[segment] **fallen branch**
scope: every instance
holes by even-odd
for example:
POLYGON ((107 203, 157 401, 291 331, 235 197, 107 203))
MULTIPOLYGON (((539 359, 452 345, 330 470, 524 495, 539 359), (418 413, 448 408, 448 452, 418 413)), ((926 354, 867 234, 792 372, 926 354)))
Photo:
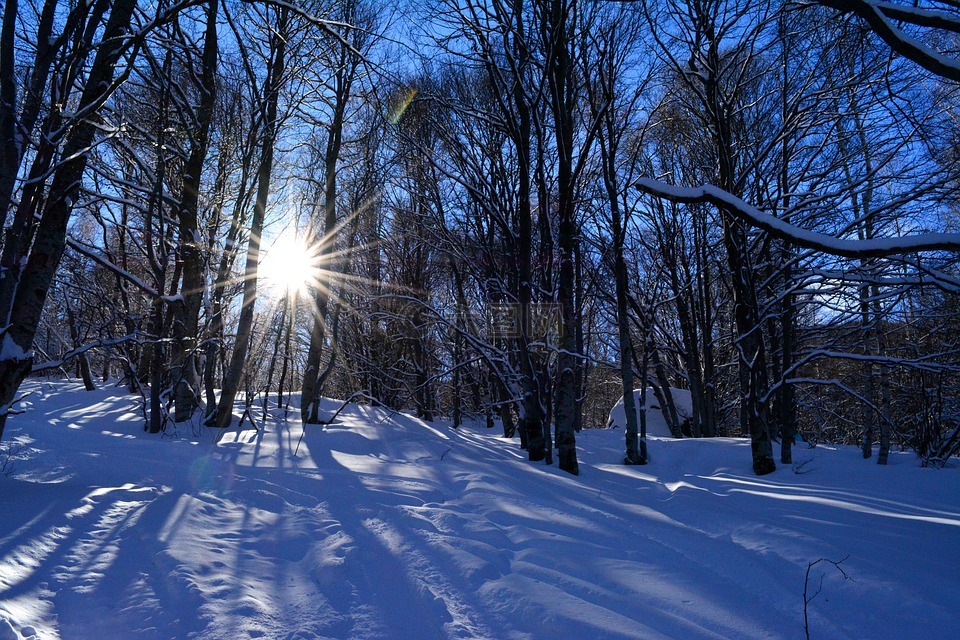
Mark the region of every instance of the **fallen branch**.
POLYGON ((821 574, 817 590, 814 594, 808 597, 809 580, 811 569, 818 564, 822 562, 826 562, 832 564, 843 576, 845 580, 853 580, 843 569, 840 565, 848 559, 849 555, 838 561, 833 561, 822 557, 815 561, 809 563, 806 571, 803 595, 804 601, 804 624, 806 636, 806 640, 810 640, 810 633, 808 615, 808 605, 822 592, 824 574, 821 574))

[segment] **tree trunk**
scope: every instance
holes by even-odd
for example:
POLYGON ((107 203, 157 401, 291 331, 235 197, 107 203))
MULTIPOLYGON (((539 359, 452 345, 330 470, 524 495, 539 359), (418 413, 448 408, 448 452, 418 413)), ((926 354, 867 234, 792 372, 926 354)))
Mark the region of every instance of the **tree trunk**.
POLYGON ((494 382, 499 392, 499 414, 502 422, 504 438, 513 438, 517 430, 513 417, 510 404, 511 396, 504 385, 498 381, 494 382))
POLYGON ((257 294, 257 282, 260 253, 260 245, 267 202, 269 194, 276 136, 279 91, 282 83, 285 66, 286 40, 285 36, 289 10, 284 7, 280 11, 274 42, 275 46, 265 87, 264 134, 258 171, 258 185, 253 217, 251 223, 243 287, 243 300, 237 330, 235 343, 229 366, 225 372, 222 392, 214 419, 207 423, 220 428, 229 428, 232 418, 233 406, 238 392, 251 338, 257 294))
POLYGON ((285 319, 287 309, 285 304, 280 313, 280 317, 275 320, 276 324, 276 336, 274 340, 274 345, 268 367, 268 372, 262 407, 263 411, 262 418, 265 424, 267 417, 270 393, 275 373, 277 360, 280 355, 280 347, 283 337, 286 322, 285 319))
POLYGON ((681 430, 680 421, 678 413, 664 365, 661 361, 658 350, 654 348, 651 353, 652 362, 657 380, 657 384, 653 388, 669 430, 674 438, 682 438, 683 434, 681 430))
MULTIPOLYGON (((81 339, 75 313, 69 300, 69 296, 65 292, 64 299, 64 304, 71 335, 73 347, 76 348, 81 346, 81 339)), ((82 380, 87 391, 95 391, 97 386, 93 383, 89 362, 85 352, 76 355, 78 372, 82 380)))
POLYGON ((618 329, 618 343, 620 354, 620 369, 621 385, 625 416, 625 452, 624 463, 630 465, 646 464, 646 460, 640 456, 637 410, 634 396, 633 345, 630 333, 630 324, 628 304, 629 282, 627 266, 624 257, 624 247, 626 230, 620 207, 620 197, 614 149, 610 147, 613 137, 613 125, 608 116, 607 137, 600 139, 600 146, 603 163, 603 177, 610 209, 613 240, 613 266, 618 329))
POLYGON ((294 291, 292 300, 285 300, 285 304, 289 305, 289 309, 287 315, 287 321, 285 330, 284 351, 280 377, 278 385, 277 398, 277 408, 283 408, 283 397, 291 356, 291 339, 296 317, 296 313, 298 308, 298 292, 294 291))
POLYGON ((18 0, 6 0, 0 37, 0 230, 5 229, 8 211, 12 208, 12 200, 21 159, 18 152, 17 119, 17 98, 15 69, 16 43, 16 21, 18 10, 18 0))
POLYGON ((634 381, 632 358, 633 346, 630 334, 627 298, 628 288, 627 269, 623 257, 622 232, 618 207, 611 203, 613 213, 615 242, 614 247, 614 266, 620 357, 620 368, 625 417, 625 430, 626 449, 624 463, 636 465, 645 464, 646 460, 640 456, 637 410, 633 391, 634 381))
MULTIPOLYGON (((740 409, 741 425, 750 434, 754 473, 763 476, 777 469, 774 460, 766 399, 768 386, 767 373, 767 355, 765 350, 762 321, 748 239, 744 225, 731 212, 721 209, 723 240, 729 272, 732 282, 736 336, 734 342, 737 351, 740 387, 740 409)), ((704 92, 713 130, 718 162, 717 170, 721 188, 730 193, 739 193, 736 171, 737 152, 733 138, 731 116, 733 109, 721 95, 719 74, 724 67, 721 63, 720 43, 716 36, 712 17, 705 15, 704 34, 708 46, 707 59, 707 76, 704 82, 704 92)))
MULTIPOLYGON (((880 445, 878 453, 878 464, 884 465, 888 464, 888 458, 891 441, 891 433, 893 424, 891 413, 890 378, 889 366, 885 363, 879 365, 880 373, 881 412, 880 429, 880 445)), ((876 337, 878 355, 884 356, 887 350, 880 312, 879 292, 878 288, 874 288, 874 321, 872 329, 876 337)))
POLYGON ((193 137, 193 145, 183 170, 181 200, 178 212, 179 224, 179 254, 184 268, 181 292, 183 302, 175 308, 172 361, 173 365, 172 376, 176 383, 174 388, 175 422, 181 422, 190 418, 199 406, 199 384, 195 350, 199 328, 199 319, 204 289, 203 258, 201 251, 198 223, 199 194, 203 164, 207 157, 211 126, 215 112, 216 96, 216 74, 218 54, 217 25, 218 0, 209 0, 207 7, 207 22, 203 49, 199 104, 196 109, 197 127, 193 137))
POLYGON ((163 331, 163 310, 161 300, 154 300, 151 313, 151 332, 154 342, 150 351, 150 363, 149 372, 150 393, 149 432, 155 434, 163 431, 164 423, 162 412, 161 394, 163 385, 163 349, 160 341, 163 331))
POLYGON ((544 41, 550 45, 549 58, 552 63, 547 75, 550 91, 557 148, 557 195, 559 271, 557 286, 557 301, 560 307, 561 323, 560 350, 557 359, 557 372, 554 390, 554 418, 556 425, 558 456, 560 469, 578 476, 579 468, 576 454, 575 431, 577 404, 577 370, 581 365, 576 339, 578 330, 575 303, 576 289, 574 260, 579 240, 574 203, 575 185, 573 170, 574 126, 574 111, 572 81, 573 71, 568 49, 569 8, 564 0, 553 0, 548 7, 543 26, 544 41))
POLYGON ((740 377, 741 424, 746 426, 750 437, 754 472, 758 475, 764 475, 775 470, 767 406, 765 402, 767 387, 766 355, 752 275, 746 254, 747 248, 746 238, 742 228, 728 212, 723 212, 724 222, 724 242, 726 247, 728 264, 733 279, 735 324, 738 335, 735 341, 740 377))
MULTIPOLYGON (((2 335, 3 356, 0 360, 0 440, 19 385, 32 366, 32 344, 49 288, 65 248, 66 230, 74 204, 78 199, 91 144, 97 130, 96 122, 92 114, 85 120, 77 122, 69 132, 61 156, 64 160, 56 168, 42 214, 38 223, 32 247, 20 257, 26 263, 18 282, 5 285, 15 287, 15 295, 8 297, 9 306, 0 309, 0 315, 7 317, 6 330, 2 335)), ((130 21, 136 4, 135 0, 116 0, 103 33, 102 42, 90 67, 76 111, 96 110, 106 99, 113 87, 115 67, 126 44, 130 21)))
POLYGON ((53 28, 59 0, 46 0, 40 13, 35 36, 36 50, 22 100, 22 106, 18 118, 17 109, 18 105, 15 68, 17 0, 10 0, 5 5, 2 30, 0 34, 0 229, 5 229, 8 215, 15 204, 13 200, 17 178, 26 147, 23 140, 22 132, 33 132, 37 120, 43 110, 43 95, 55 56, 53 28))
MULTIPOLYGON (((787 380, 791 370, 794 365, 796 340, 795 321, 795 308, 794 297, 791 292, 785 292, 781 317, 782 333, 781 380, 778 392, 779 417, 781 433, 781 464, 792 464, 792 448, 797 432, 797 411, 794 388, 787 380)), ((791 287, 792 275, 792 269, 787 266, 784 277, 787 287, 791 287)), ((792 259, 792 253, 788 251, 788 257, 784 264, 789 264, 792 259)))
MULTIPOLYGON (((343 130, 348 104, 351 98, 358 63, 353 52, 342 46, 339 51, 340 65, 333 78, 334 90, 331 122, 328 126, 324 163, 324 187, 323 196, 324 208, 323 231, 319 241, 317 262, 328 272, 333 271, 333 265, 327 264, 334 251, 336 241, 338 185, 337 180, 338 165, 343 144, 343 130)), ((319 380, 320 367, 326 337, 325 332, 329 302, 329 292, 334 285, 328 279, 314 289, 314 314, 303 378, 301 401, 301 418, 305 424, 318 422, 319 395, 321 391, 319 380)), ((345 17, 352 16, 356 7, 351 4, 343 8, 345 17)))

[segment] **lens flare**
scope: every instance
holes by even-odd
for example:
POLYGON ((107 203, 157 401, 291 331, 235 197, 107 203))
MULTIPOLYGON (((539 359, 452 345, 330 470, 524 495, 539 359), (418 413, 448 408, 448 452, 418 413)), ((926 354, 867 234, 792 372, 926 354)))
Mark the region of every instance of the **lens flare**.
POLYGON ((418 94, 418 90, 415 88, 410 88, 403 96, 390 115, 389 120, 391 124, 396 125, 406 110, 418 94))
POLYGON ((232 463, 207 455, 195 460, 190 466, 188 473, 189 480, 193 488, 198 491, 212 492, 219 495, 229 493, 236 483, 236 472, 232 463))

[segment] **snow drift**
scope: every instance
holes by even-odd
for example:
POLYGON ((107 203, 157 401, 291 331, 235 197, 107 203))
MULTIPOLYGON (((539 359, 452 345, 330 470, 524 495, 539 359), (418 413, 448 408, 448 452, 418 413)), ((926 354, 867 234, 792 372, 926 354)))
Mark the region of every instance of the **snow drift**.
MULTIPOLYGON (((672 437, 658 400, 652 388, 646 388, 646 430, 648 436, 672 437)), ((670 389, 680 421, 688 419, 692 416, 692 403, 690 391, 671 387, 670 389)), ((611 409, 607 423, 607 428, 626 428, 626 422, 623 397, 622 396, 615 406, 611 409)), ((635 388, 633 395, 639 418, 641 390, 635 388)))

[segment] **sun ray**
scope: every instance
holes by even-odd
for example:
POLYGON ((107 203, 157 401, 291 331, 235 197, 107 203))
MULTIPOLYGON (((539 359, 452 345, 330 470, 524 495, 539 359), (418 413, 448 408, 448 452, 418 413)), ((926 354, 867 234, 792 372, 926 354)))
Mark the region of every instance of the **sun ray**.
POLYGON ((261 238, 259 266, 253 273, 237 273, 227 286, 235 285, 249 278, 257 278, 260 284, 257 298, 267 305, 266 313, 272 316, 282 304, 298 307, 323 324, 325 333, 330 330, 326 325, 328 319, 320 312, 323 299, 350 313, 357 311, 350 299, 358 294, 362 296, 368 287, 374 287, 384 296, 411 294, 409 288, 351 273, 350 258, 381 246, 385 242, 380 239, 358 245, 336 246, 344 233, 355 233, 349 227, 378 200, 380 194, 374 194, 324 234, 313 233, 309 228, 296 231, 287 225, 277 236, 261 238))

